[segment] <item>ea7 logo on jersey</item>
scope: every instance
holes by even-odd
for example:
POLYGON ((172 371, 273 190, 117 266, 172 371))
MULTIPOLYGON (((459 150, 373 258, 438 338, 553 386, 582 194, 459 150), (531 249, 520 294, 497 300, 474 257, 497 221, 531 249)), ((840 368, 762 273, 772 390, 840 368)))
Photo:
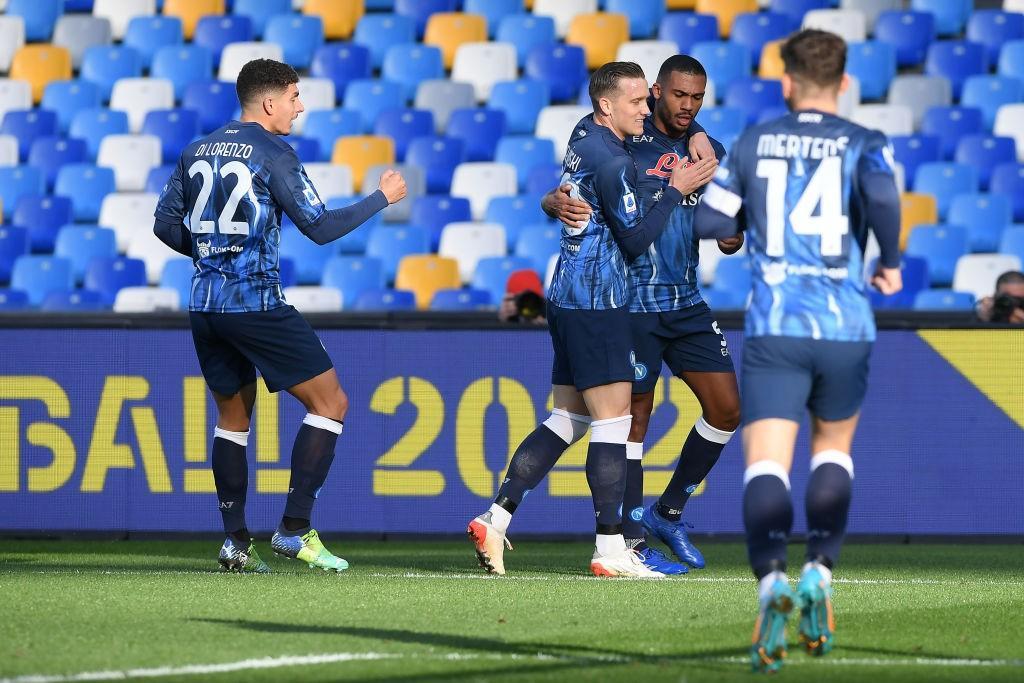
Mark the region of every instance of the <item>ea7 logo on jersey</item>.
POLYGON ((672 171, 679 162, 681 158, 676 153, 670 152, 662 155, 657 162, 654 168, 646 169, 646 175, 651 176, 656 176, 662 178, 669 178, 672 171))
POLYGON ((635 196, 631 191, 630 193, 626 193, 623 197, 623 203, 624 209, 627 214, 635 213, 637 210, 637 206, 635 196))

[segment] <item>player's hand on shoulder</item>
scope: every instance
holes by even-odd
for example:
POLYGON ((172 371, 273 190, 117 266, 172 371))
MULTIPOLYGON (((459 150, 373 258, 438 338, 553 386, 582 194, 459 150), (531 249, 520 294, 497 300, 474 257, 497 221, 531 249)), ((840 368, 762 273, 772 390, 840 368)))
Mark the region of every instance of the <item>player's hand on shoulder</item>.
POLYGON ((879 265, 876 270, 871 280, 871 284, 881 293, 885 295, 890 295, 898 293, 903 288, 901 271, 897 268, 885 268, 879 265))
POLYGON ((688 147, 690 158, 694 160, 711 159, 716 159, 716 154, 709 137, 706 133, 702 132, 690 136, 688 147))
POLYGON ((383 171, 379 183, 379 188, 384 194, 390 204, 394 204, 404 198, 407 193, 406 181, 400 173, 391 169, 383 171))
POLYGON ((670 179, 670 185, 675 188, 684 195, 691 194, 708 183, 712 178, 718 167, 718 160, 713 156, 694 162, 688 162, 684 164, 677 164, 673 170, 670 179))
POLYGON ((572 185, 564 184, 542 197, 542 209, 549 215, 559 220, 567 226, 576 229, 584 227, 589 222, 592 211, 591 206, 586 202, 571 196, 572 185))
POLYGON ((741 232, 731 237, 717 240, 718 247, 723 254, 730 255, 734 254, 743 246, 744 240, 744 234, 741 232))

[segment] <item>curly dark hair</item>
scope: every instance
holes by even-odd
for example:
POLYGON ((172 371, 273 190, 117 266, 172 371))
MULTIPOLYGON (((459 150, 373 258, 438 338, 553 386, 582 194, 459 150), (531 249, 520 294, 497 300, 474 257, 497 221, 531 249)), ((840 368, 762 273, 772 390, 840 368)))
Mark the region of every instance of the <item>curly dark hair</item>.
POLYGON ((255 59, 245 64, 239 73, 236 84, 236 91, 240 104, 244 108, 256 102, 269 92, 277 93, 283 91, 290 85, 299 81, 296 71, 289 65, 270 59, 255 59))

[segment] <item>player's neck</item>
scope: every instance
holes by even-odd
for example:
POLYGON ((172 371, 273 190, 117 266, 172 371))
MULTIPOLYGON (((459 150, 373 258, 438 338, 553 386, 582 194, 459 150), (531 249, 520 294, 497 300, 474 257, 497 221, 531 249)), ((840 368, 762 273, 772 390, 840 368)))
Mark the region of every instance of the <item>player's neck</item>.
POLYGON ((238 120, 242 123, 256 123, 262 126, 265 130, 270 131, 271 129, 264 117, 257 116, 243 111, 238 120))
POLYGON ((603 126, 609 129, 614 136, 621 141, 624 141, 625 136, 620 134, 611 123, 611 118, 601 113, 595 112, 593 115, 593 119, 596 124, 603 126))
POLYGON ((677 140, 683 138, 686 134, 689 128, 682 130, 678 135, 673 131, 668 129, 662 118, 655 111, 651 116, 655 128, 664 135, 672 139, 677 140))
POLYGON ((793 103, 791 109, 795 112, 807 110, 815 110, 824 113, 835 115, 838 113, 838 101, 834 98, 804 98, 793 103))

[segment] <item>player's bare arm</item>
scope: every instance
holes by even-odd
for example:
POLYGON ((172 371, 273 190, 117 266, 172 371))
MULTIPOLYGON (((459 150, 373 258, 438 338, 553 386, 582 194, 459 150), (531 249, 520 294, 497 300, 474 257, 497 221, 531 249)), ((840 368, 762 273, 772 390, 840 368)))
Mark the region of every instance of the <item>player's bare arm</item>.
POLYGON ((572 198, 571 193, 571 185, 564 184, 548 193, 542 198, 541 207, 551 217, 559 220, 570 228, 581 228, 589 221, 592 210, 588 203, 580 199, 572 198))

